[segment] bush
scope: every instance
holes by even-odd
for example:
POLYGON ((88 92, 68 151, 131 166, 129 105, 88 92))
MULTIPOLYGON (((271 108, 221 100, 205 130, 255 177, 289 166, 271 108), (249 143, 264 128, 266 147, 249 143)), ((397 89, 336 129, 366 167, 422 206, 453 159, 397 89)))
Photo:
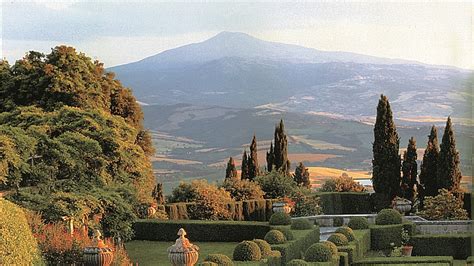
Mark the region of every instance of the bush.
POLYGON ((327 246, 330 250, 333 256, 337 255, 338 253, 338 249, 337 247, 333 242, 329 241, 322 241, 321 243, 327 246))
POLYGON ((203 261, 203 262, 197 264, 197 266, 218 266, 220 265, 214 262, 207 261, 203 261))
POLYGON ((294 236, 292 232, 289 227, 283 226, 275 226, 271 228, 282 232, 284 235, 287 241, 290 241, 294 239, 294 236))
POLYGON ((209 262, 213 262, 220 266, 232 266, 234 265, 232 261, 228 256, 221 254, 209 254, 204 260, 204 261, 209 262))
POLYGON ((304 219, 300 219, 292 220, 291 227, 292 230, 305 230, 312 229, 314 225, 313 224, 310 220, 303 218, 304 219))
POLYGON ((191 215, 193 219, 204 220, 228 220, 232 218, 227 206, 228 203, 233 201, 228 192, 221 188, 217 188, 214 184, 208 184, 206 180, 193 180, 191 184, 196 190, 198 195, 195 201, 195 205, 192 206, 191 211, 191 215))
POLYGON ((380 250, 387 249, 391 248, 391 242, 396 246, 401 246, 401 236, 403 227, 400 223, 395 225, 373 225, 370 227, 371 243, 371 250, 380 250))
POLYGON ((282 257, 280 251, 274 250, 272 250, 269 255, 267 259, 267 262, 268 266, 281 266, 282 263, 281 262, 282 257))
POLYGON ((325 181, 322 186, 320 190, 322 192, 364 192, 366 191, 365 187, 358 182, 356 181, 345 173, 344 173, 339 177, 333 178, 325 181))
POLYGON ((271 230, 265 235, 264 240, 266 241, 270 244, 281 244, 286 242, 286 240, 287 240, 285 236, 281 231, 277 230, 273 229, 275 230, 271 230))
POLYGON ((283 244, 276 245, 272 245, 272 249, 280 251, 281 255, 281 260, 283 265, 293 259, 301 258, 302 254, 302 251, 306 250, 310 246, 315 243, 318 243, 320 239, 320 232, 319 227, 314 227, 316 228, 309 232, 304 236, 293 241, 290 241, 283 244))
POLYGON ((237 245, 234 250, 233 255, 233 260, 236 261, 259 261, 261 258, 261 254, 259 246, 254 242, 252 241, 243 241, 237 245))
POLYGON ((333 220, 333 226, 336 227, 342 226, 344 224, 344 220, 343 217, 334 217, 333 220))
POLYGON ((35 265, 41 262, 41 254, 36 241, 32 234, 22 209, 14 204, 6 200, 0 198, 0 265, 12 265, 20 263, 27 265, 35 265))
POLYGON ((304 256, 306 261, 313 262, 326 262, 330 261, 332 257, 332 253, 329 247, 321 243, 315 243, 310 246, 306 251, 304 256))
POLYGON ((304 260, 300 259, 294 259, 292 260, 285 265, 289 266, 306 266, 310 265, 304 260))
POLYGON ((226 179, 221 186, 223 189, 230 193, 231 197, 235 200, 238 201, 258 199, 263 199, 264 193, 259 184, 255 182, 250 180, 230 179, 226 179))
POLYGON ((339 228, 334 232, 339 233, 340 233, 346 236, 349 242, 355 240, 355 236, 353 231, 350 227, 344 226, 339 228))
POLYGON ((272 225, 290 225, 291 223, 291 218, 287 213, 281 212, 276 212, 270 217, 269 224, 272 225))
POLYGON ((440 189, 438 195, 434 197, 426 197, 424 201, 424 209, 417 214, 422 217, 429 220, 465 220, 469 219, 467 211, 463 208, 464 202, 460 197, 456 197, 453 193, 445 189, 440 189))
POLYGON ((348 245, 348 241, 349 242, 346 236, 340 233, 334 233, 328 238, 328 242, 329 241, 333 243, 337 246, 343 246, 348 245))
POLYGON ((413 256, 452 256, 458 260, 465 260, 467 257, 472 256, 472 234, 431 234, 429 235, 415 235, 411 237, 410 242, 413 246, 413 256))
POLYGON ((286 196, 290 196, 297 187, 296 183, 291 176, 287 176, 277 171, 273 171, 263 176, 256 177, 255 181, 260 185, 262 189, 265 193, 265 198, 271 198, 273 199, 278 198, 282 198, 286 196))
POLYGON ((397 211, 393 209, 382 209, 377 215, 375 220, 375 224, 378 225, 384 225, 401 224, 402 222, 402 218, 401 214, 397 211))
POLYGON ((349 222, 348 225, 348 227, 352 228, 354 230, 358 230, 369 229, 369 222, 367 218, 365 217, 352 217, 349 222))
POLYGON ((157 220, 150 219, 146 220, 139 220, 134 223, 133 227, 135 234, 134 240, 168 241, 172 241, 176 240, 176 234, 180 228, 184 228, 188 234, 189 238, 193 241, 212 242, 236 242, 258 238, 263 238, 270 229, 269 223, 257 222, 233 221, 210 221, 188 220, 181 221, 163 220, 157 220))
POLYGON ((266 241, 262 239, 255 239, 251 241, 255 242, 259 247, 261 252, 262 259, 263 258, 265 258, 269 256, 271 252, 271 248, 270 244, 266 241))
POLYGON ((303 192, 299 191, 295 191, 294 195, 292 198, 295 203, 294 208, 292 215, 296 217, 307 216, 318 215, 322 213, 322 208, 320 202, 320 198, 316 196, 312 195, 305 195, 303 192))

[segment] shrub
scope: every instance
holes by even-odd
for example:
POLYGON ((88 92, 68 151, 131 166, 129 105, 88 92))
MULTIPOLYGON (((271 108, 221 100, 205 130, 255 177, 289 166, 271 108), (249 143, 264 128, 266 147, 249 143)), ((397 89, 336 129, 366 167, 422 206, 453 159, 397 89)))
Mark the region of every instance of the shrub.
POLYGON ((270 225, 290 225, 291 223, 291 218, 287 213, 281 212, 276 212, 270 217, 269 222, 270 225))
POLYGON ((346 236, 349 242, 355 240, 355 236, 353 231, 350 227, 344 226, 339 228, 334 232, 339 233, 340 233, 346 236))
POLYGON ((382 250, 391 248, 391 242, 396 246, 401 246, 401 236, 403 227, 400 223, 395 225, 373 225, 370 227, 371 243, 371 250, 382 250))
POLYGON ((38 245, 30 230, 24 213, 21 208, 6 200, 0 198, 0 265, 13 265, 21 262, 21 264, 30 265, 36 264, 41 262, 41 257, 38 245))
POLYGON ((255 242, 259 247, 261 252, 262 259, 263 258, 265 258, 269 256, 271 252, 271 248, 270 244, 266 241, 262 239, 255 239, 251 241, 255 242))
POLYGON ((410 242, 413 246, 413 256, 452 256, 458 260, 465 260, 467 257, 472 256, 472 240, 473 234, 465 233, 461 234, 439 234, 419 235, 415 235, 410 238, 410 242))
POLYGON ((422 217, 429 220, 465 220, 469 219, 467 211, 463 207, 464 203, 462 199, 456 196, 451 192, 445 189, 440 189, 438 195, 434 197, 426 197, 424 201, 424 209, 417 214, 422 217))
POLYGON ((311 230, 305 235, 293 241, 289 241, 283 244, 276 245, 272 245, 272 250, 277 250, 281 252, 282 259, 282 264, 288 263, 290 260, 295 259, 301 258, 303 252, 311 245, 319 242, 320 238, 320 232, 319 227, 316 227, 312 230, 311 230))
POLYGON ((165 210, 158 209, 155 213, 150 215, 150 218, 160 220, 168 220, 169 217, 168 216, 165 210))
POLYGON ((238 261, 259 261, 261 258, 261 254, 259 246, 254 242, 252 241, 243 241, 237 245, 234 250, 233 255, 233 260, 238 261))
POLYGON ((306 251, 304 256, 306 261, 313 262, 326 262, 330 261, 332 257, 332 253, 329 247, 321 243, 315 243, 310 246, 306 251))
POLYGON ((265 193, 265 198, 282 198, 286 196, 290 196, 297 187, 296 183, 291 176, 287 176, 277 171, 273 171, 265 175, 256 177, 255 181, 260 185, 262 189, 265 193))
POLYGON ((332 255, 334 256, 338 254, 338 250, 337 246, 332 242, 330 241, 322 241, 321 243, 327 246, 330 250, 332 255))
POLYGON ((402 218, 401 214, 397 211, 393 209, 382 209, 377 215, 375 220, 375 224, 378 225, 382 225, 401 224, 402 222, 402 218))
POLYGON ((220 266, 232 266, 234 265, 231 259, 227 256, 223 254, 210 254, 203 260, 209 262, 213 262, 220 266))
POLYGON ((258 199, 263 199, 264 193, 259 184, 250 180, 244 179, 246 180, 234 179, 226 179, 221 186, 223 189, 230 193, 231 197, 235 200, 238 201, 258 199))
POLYGON ((214 184, 208 184, 206 180, 193 180, 191 184, 194 187, 198 194, 195 200, 195 204, 191 208, 191 215, 193 219, 204 220, 228 220, 232 218, 227 206, 228 203, 233 201, 228 192, 221 188, 217 188, 214 184))
POLYGON ((366 191, 365 187, 358 182, 356 181, 345 173, 344 173, 339 177, 327 180, 323 184, 320 190, 322 192, 364 192, 366 191))
POLYGON ((289 266, 306 266, 310 265, 304 260, 300 259, 294 259, 292 260, 285 265, 289 266))
POLYGON ((344 220, 343 217, 334 217, 333 220, 333 226, 336 227, 342 226, 344 224, 344 220))
POLYGON ((365 217, 352 217, 349 222, 348 225, 348 227, 352 228, 354 230, 358 230, 369 229, 369 222, 367 218, 365 217))
POLYGON ((207 261, 203 261, 203 262, 197 264, 197 266, 218 266, 220 265, 214 262, 207 261))
POLYGON ((281 231, 277 230, 273 229, 275 230, 271 230, 265 235, 264 240, 268 242, 270 244, 281 244, 285 242, 287 240, 285 236, 281 231))
POLYGON ((169 197, 167 201, 171 203, 186 202, 195 202, 198 197, 198 192, 194 186, 190 183, 180 182, 179 186, 174 188, 170 197, 169 197))
POLYGON ((281 264, 282 257, 280 251, 276 250, 271 250, 271 251, 267 259, 267 262, 268 266, 281 266, 282 262, 281 264))
POLYGON ((329 241, 333 243, 337 246, 343 246, 348 245, 348 241, 349 242, 346 236, 340 233, 334 233, 328 238, 328 242, 329 241))
POLYGON ((294 236, 292 232, 289 227, 283 226, 276 226, 271 228, 282 232, 284 235, 287 241, 290 241, 294 239, 294 236))
POLYGON ((313 195, 305 195, 302 191, 298 190, 296 190, 292 198, 295 203, 294 208, 293 214, 291 215, 298 217, 303 216, 307 216, 318 215, 322 213, 322 208, 320 202, 320 198, 313 195))
POLYGON ((310 220, 304 218, 302 219, 297 219, 292 221, 291 225, 291 229, 296 230, 305 230, 312 229, 314 225, 313 224, 310 220))

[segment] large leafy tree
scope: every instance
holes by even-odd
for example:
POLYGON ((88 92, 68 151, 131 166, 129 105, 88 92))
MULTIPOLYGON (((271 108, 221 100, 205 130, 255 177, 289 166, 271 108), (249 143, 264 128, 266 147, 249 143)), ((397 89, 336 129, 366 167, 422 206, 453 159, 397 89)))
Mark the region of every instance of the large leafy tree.
POLYGON ((401 163, 399 153, 399 139, 393 119, 391 108, 387 97, 382 94, 377 107, 377 115, 374 130, 373 155, 372 166, 373 164, 373 172, 372 181, 375 192, 378 193, 385 194, 391 197, 395 197, 400 191, 400 171, 401 163))
POLYGON ((404 153, 403 157, 402 170, 403 175, 402 180, 402 186, 401 184, 403 196, 407 199, 413 202, 415 191, 415 186, 417 183, 417 162, 416 141, 413 136, 411 137, 408 144, 407 149, 404 153))
POLYGON ((256 177, 260 175, 260 171, 259 167, 257 149, 257 144, 256 137, 254 134, 250 147, 250 151, 248 163, 249 175, 249 179, 254 181, 255 177, 256 177))
POLYGON ((439 153, 439 148, 437 132, 437 128, 433 125, 429 136, 427 146, 425 150, 421 167, 419 178, 422 189, 422 197, 427 196, 436 196, 438 192, 437 181, 437 168, 439 153))
POLYGON ((442 142, 440 146, 440 151, 438 159, 437 178, 437 188, 440 189, 456 190, 459 189, 461 178, 462 177, 461 172, 459 168, 460 159, 459 158, 459 154, 456 148, 455 138, 450 116, 448 117, 444 133, 442 138, 442 142))

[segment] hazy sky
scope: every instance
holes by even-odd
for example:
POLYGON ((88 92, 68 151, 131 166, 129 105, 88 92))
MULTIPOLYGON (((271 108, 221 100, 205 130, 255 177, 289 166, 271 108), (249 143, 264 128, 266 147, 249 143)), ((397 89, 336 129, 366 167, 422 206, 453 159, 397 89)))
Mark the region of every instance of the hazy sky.
POLYGON ((2 1, 1 56, 12 62, 22 57, 26 51, 33 50, 49 52, 51 47, 61 44, 71 45, 109 66, 135 61, 171 48, 194 42, 202 41, 222 31, 241 31, 265 40, 296 44, 323 50, 346 51, 384 57, 410 59, 432 64, 452 65, 465 68, 472 68, 473 26, 473 4, 469 1, 462 3, 396 3, 392 2, 336 3, 249 3, 224 2, 216 3, 167 3, 147 1, 47 1, 2 1))

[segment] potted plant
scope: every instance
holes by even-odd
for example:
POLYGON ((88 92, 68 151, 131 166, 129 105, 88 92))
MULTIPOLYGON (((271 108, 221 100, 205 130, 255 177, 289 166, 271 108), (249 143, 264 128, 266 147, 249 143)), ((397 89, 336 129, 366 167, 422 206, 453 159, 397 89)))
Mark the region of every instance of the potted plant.
POLYGON ((402 232, 401 241, 402 239, 402 244, 401 255, 404 256, 411 256, 412 254, 413 246, 409 245, 410 235, 409 235, 407 230, 403 229, 402 232))

